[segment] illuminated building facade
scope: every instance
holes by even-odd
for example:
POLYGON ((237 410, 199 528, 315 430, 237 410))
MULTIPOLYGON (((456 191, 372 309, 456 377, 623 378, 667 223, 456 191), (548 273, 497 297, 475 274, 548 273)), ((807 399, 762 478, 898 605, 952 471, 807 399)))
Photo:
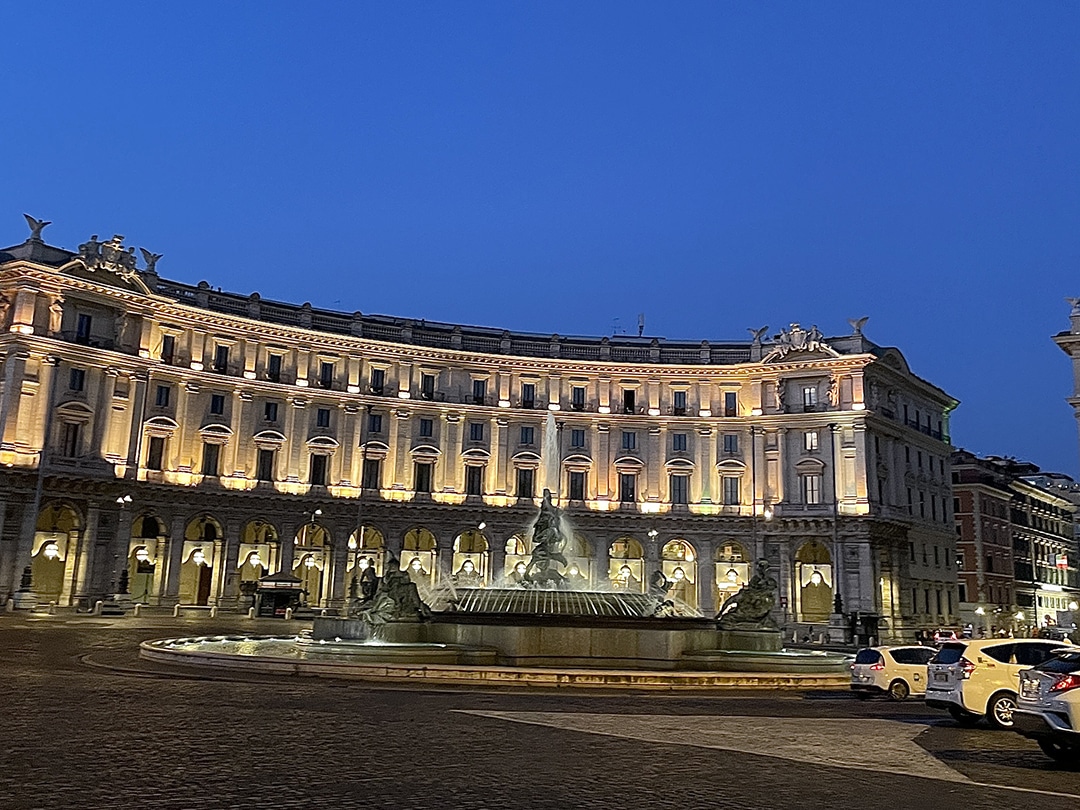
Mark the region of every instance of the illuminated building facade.
POLYGON ((422 581, 485 585, 509 576, 528 551, 526 530, 543 490, 550 489, 575 526, 570 575, 594 586, 641 589, 658 567, 675 583, 671 592, 709 615, 746 580, 754 559, 768 559, 782 590, 777 616, 788 628, 828 623, 839 593, 843 610, 877 621, 886 637, 951 622, 956 615, 955 541, 949 471, 948 416, 957 401, 911 373, 900 351, 870 343, 857 320, 852 335, 832 338, 794 324, 771 337, 756 329, 750 341, 714 343, 619 337, 597 339, 532 334, 294 306, 163 279, 156 271, 157 256, 142 252, 149 266, 137 270, 133 249, 94 237, 74 252, 46 245, 38 227, 26 242, 0 252, 0 599, 15 592, 28 565, 38 600, 81 605, 116 588, 125 568, 132 597, 151 604, 213 604, 236 609, 261 573, 287 571, 302 579, 312 605, 338 606, 362 565, 381 567, 391 552, 422 581), (927 587, 942 595, 930 610, 910 594, 927 587), (910 559, 910 544, 939 549, 931 558, 910 559))

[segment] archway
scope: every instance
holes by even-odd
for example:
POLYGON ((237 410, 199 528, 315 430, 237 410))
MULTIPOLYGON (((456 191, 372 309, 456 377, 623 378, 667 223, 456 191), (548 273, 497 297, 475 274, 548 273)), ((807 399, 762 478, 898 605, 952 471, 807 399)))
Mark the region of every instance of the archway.
POLYGON ((185 529, 178 597, 181 604, 200 605, 209 604, 213 579, 213 567, 215 563, 215 543, 223 537, 222 525, 211 516, 203 515, 189 521, 185 529))
POLYGON ((833 581, 831 556, 825 545, 818 541, 812 540, 800 546, 795 556, 796 578, 798 589, 800 620, 804 622, 827 622, 832 611, 833 603, 833 581))
POLYGON ((591 586, 593 579, 593 560, 592 549, 585 537, 576 531, 567 541, 563 552, 567 559, 567 564, 564 574, 569 584, 573 587, 586 588, 591 586))
POLYGON ((455 585, 462 587, 482 587, 485 583, 488 573, 489 549, 487 539, 481 530, 469 529, 459 534, 453 542, 452 579, 455 585))
POLYGON ((403 552, 400 560, 401 568, 409 573, 411 579, 419 586, 430 587, 434 582, 437 561, 436 556, 436 538, 427 528, 418 527, 407 531, 403 539, 403 552))
POLYGON ((697 577, 696 554, 692 545, 684 539, 675 539, 665 544, 661 552, 661 566, 664 574, 672 584, 668 595, 695 608, 699 605, 696 585, 697 577))
POLYGON ((385 537, 380 530, 372 526, 365 525, 351 534, 348 541, 349 554, 348 558, 347 579, 351 582, 352 577, 360 577, 368 567, 372 569, 376 577, 382 577, 385 555, 385 537))
POLYGON ((127 558, 128 580, 128 589, 133 601, 142 604, 157 604, 160 591, 160 574, 162 567, 158 564, 164 553, 167 536, 164 521, 152 514, 144 514, 137 517, 133 522, 127 558))
POLYGON ((616 540, 609 549, 609 558, 608 579, 613 588, 623 590, 643 592, 645 587, 644 566, 644 554, 642 544, 637 540, 631 537, 625 536, 616 540))
POLYGON ((519 584, 522 580, 530 555, 527 540, 520 535, 514 534, 506 541, 505 548, 504 577, 509 584, 519 584))
POLYGON ((292 575, 301 580, 301 587, 304 592, 302 598, 305 604, 312 606, 320 606, 326 597, 327 576, 330 564, 330 555, 331 537, 328 529, 320 523, 312 521, 302 525, 294 538, 294 558, 292 575))
POLYGON ((723 540, 717 550, 715 560, 716 605, 717 609, 749 581, 750 575, 749 559, 745 548, 738 542, 731 540, 723 540))
POLYGON ((56 502, 47 504, 39 513, 33 542, 31 564, 32 584, 35 592, 42 601, 49 602, 66 603, 70 600, 75 558, 82 524, 79 514, 70 504, 56 502))
POLYGON ((241 540, 237 559, 240 593, 247 597, 254 599, 258 581, 270 571, 276 570, 281 551, 279 534, 273 525, 261 519, 257 519, 246 522, 241 531, 241 540))

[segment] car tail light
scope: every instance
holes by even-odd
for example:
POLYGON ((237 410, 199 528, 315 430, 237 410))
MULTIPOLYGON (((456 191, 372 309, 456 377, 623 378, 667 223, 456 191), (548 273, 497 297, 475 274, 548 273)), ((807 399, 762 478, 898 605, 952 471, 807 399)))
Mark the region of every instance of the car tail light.
POLYGON ((1066 691, 1080 687, 1080 676, 1073 674, 1061 676, 1050 688, 1049 692, 1053 693, 1066 691))
POLYGON ((868 668, 872 671, 881 671, 885 669, 885 664, 879 661, 879 662, 872 665, 868 668))
POLYGON ((960 679, 966 679, 970 678, 971 674, 977 666, 972 662, 964 657, 961 657, 958 663, 960 668, 960 679))

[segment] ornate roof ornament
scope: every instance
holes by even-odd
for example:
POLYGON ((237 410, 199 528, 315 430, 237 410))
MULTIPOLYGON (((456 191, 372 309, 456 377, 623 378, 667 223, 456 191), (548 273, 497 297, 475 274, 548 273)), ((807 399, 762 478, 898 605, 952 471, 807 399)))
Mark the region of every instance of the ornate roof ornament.
POLYGON ((89 241, 79 245, 79 250, 78 260, 91 272, 103 270, 117 274, 126 280, 137 278, 138 273, 136 265, 135 247, 124 248, 122 235, 115 235, 109 240, 103 243, 99 242, 96 235, 92 235, 89 241))
POLYGON ((768 362, 783 358, 793 352, 823 352, 831 356, 839 356, 837 352, 824 342, 824 337, 815 324, 808 330, 804 329, 797 323, 791 323, 789 330, 781 329, 780 333, 774 337, 774 344, 769 354, 764 358, 764 362, 768 362))
POLYGON ((39 220, 29 215, 24 213, 24 217, 31 230, 31 234, 27 241, 38 242, 42 241, 41 233, 44 228, 52 223, 49 221, 39 220))

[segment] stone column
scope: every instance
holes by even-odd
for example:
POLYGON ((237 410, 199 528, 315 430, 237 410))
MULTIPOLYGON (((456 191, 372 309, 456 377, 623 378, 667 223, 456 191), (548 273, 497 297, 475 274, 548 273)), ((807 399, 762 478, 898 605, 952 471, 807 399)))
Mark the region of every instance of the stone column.
POLYGON ((121 570, 127 563, 127 557, 131 542, 131 534, 133 518, 130 508, 126 505, 120 507, 118 511, 116 530, 111 548, 109 580, 105 583, 107 587, 107 595, 112 596, 119 587, 119 579, 121 570))
POLYGON ((611 496, 611 477, 613 473, 613 467, 609 449, 610 441, 609 424, 600 422, 596 427, 598 438, 597 444, 598 448, 595 461, 596 477, 596 498, 602 500, 609 500, 611 496))
POLYGON ((351 524, 342 523, 335 526, 336 540, 331 550, 331 563, 329 597, 326 601, 327 607, 339 609, 343 606, 346 594, 346 578, 348 555, 348 539, 351 528, 351 524))
POLYGON ((242 471, 246 476, 247 458, 240 455, 240 444, 244 444, 245 448, 249 447, 249 437, 242 437, 244 411, 245 401, 250 402, 253 397, 245 392, 238 388, 232 392, 230 427, 232 432, 226 449, 224 467, 222 474, 226 476, 235 476, 242 471))
POLYGON ((391 434, 389 438, 391 457, 393 461, 392 480, 391 484, 394 489, 411 489, 412 485, 411 470, 406 469, 408 462, 411 458, 408 445, 409 439, 409 433, 407 421, 410 415, 408 411, 395 409, 389 414, 391 434))
POLYGON ((704 540, 697 540, 697 550, 696 571, 699 609, 703 616, 710 617, 716 614, 715 593, 716 589, 715 582, 716 577, 715 550, 712 543, 704 540))
POLYGON ((104 370, 99 390, 99 394, 91 433, 90 452, 101 457, 105 456, 108 443, 108 432, 112 411, 112 404, 118 372, 114 367, 104 370))
POLYGON ((218 605, 222 608, 228 610, 237 610, 239 603, 239 578, 238 565, 239 547, 241 539, 242 523, 238 520, 228 520, 224 527, 225 541, 220 580, 222 584, 221 596, 218 600, 218 605))
POLYGON ((0 444, 11 444, 15 439, 18 416, 19 395, 22 389, 26 363, 29 353, 22 350, 13 350, 8 353, 5 364, 3 388, 0 392, 0 444))
POLYGON ((491 539, 488 535, 489 531, 491 536, 496 538, 501 536, 489 528, 485 535, 488 539, 489 553, 489 571, 486 572, 486 581, 489 586, 495 583, 503 574, 505 566, 505 541, 497 539, 491 539))
POLYGON ((293 565, 296 533, 296 525, 294 520, 286 519, 281 522, 280 527, 280 538, 279 571, 291 574, 293 565))
POLYGON ((490 452, 485 471, 486 483, 483 491, 487 494, 494 494, 501 488, 500 467, 499 461, 500 455, 500 447, 504 440, 504 430, 505 420, 497 418, 490 422, 491 435, 489 444, 490 452))
POLYGON ((360 440, 355 436, 358 417, 358 408, 354 405, 342 403, 338 407, 338 433, 341 443, 340 452, 334 454, 338 462, 337 481, 340 486, 359 486, 360 480, 357 475, 353 459, 360 440))
POLYGON ((16 547, 15 564, 11 571, 8 592, 13 593, 19 589, 23 570, 32 563, 33 542, 36 534, 37 513, 31 504, 26 504, 23 510, 19 534, 16 540, 16 547))
POLYGON ((436 551, 437 568, 435 580, 436 584, 453 573, 451 569, 453 558, 453 538, 444 539, 439 542, 436 551))
POLYGON ((130 418, 128 444, 126 453, 127 463, 126 477, 134 479, 138 478, 138 469, 142 462, 140 455, 141 443, 141 438, 143 434, 143 421, 145 405, 145 400, 150 382, 150 374, 136 374, 132 379, 132 390, 129 400, 130 418))
POLYGON ((179 593, 180 571, 183 560, 184 534, 186 526, 184 517, 176 514, 172 519, 170 526, 170 534, 167 549, 168 555, 166 571, 164 579, 165 583, 164 593, 161 600, 161 604, 172 605, 179 602, 179 593))
POLYGON ((289 442, 289 451, 284 481, 297 482, 301 479, 300 466, 301 448, 306 444, 305 439, 307 427, 304 421, 306 413, 306 401, 289 397, 286 402, 287 414, 286 435, 289 442))
POLYGON ((99 507, 94 503, 90 503, 87 510, 86 523, 79 546, 79 556, 76 562, 76 568, 73 603, 90 602, 93 596, 91 580, 94 566, 94 552, 97 541, 97 537, 100 514, 99 507))

